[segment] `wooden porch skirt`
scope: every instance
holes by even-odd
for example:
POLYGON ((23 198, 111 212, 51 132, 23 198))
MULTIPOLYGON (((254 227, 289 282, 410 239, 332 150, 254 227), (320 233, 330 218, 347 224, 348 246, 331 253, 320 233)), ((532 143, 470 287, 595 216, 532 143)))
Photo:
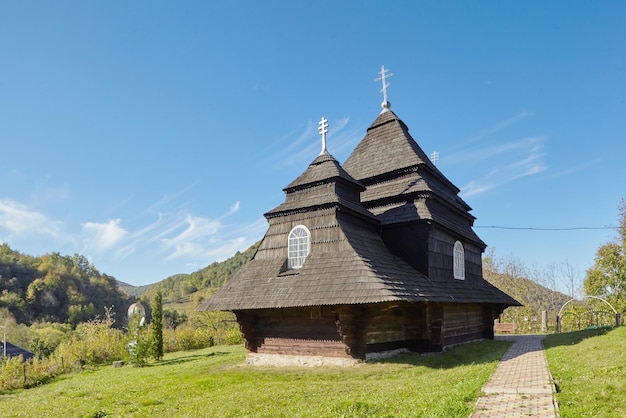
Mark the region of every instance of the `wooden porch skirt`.
POLYGON ((345 357, 349 357, 346 351, 346 347, 339 339, 335 340, 320 340, 291 338, 269 337, 257 337, 255 340, 256 352, 264 354, 296 355, 307 356, 345 357))

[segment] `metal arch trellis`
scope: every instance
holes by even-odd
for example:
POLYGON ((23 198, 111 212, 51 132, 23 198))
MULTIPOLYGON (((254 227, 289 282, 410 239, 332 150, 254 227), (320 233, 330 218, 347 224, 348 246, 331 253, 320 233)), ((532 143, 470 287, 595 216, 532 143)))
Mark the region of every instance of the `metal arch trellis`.
MULTIPOLYGON (((588 296, 583 296, 583 299, 596 299, 601 301, 608 305, 611 309, 615 315, 615 322, 616 326, 620 326, 620 315, 612 305, 605 299, 598 296, 590 295, 586 295, 588 296)), ((557 332, 560 333, 561 331, 561 325, 562 311, 569 303, 575 301, 579 300, 573 298, 569 300, 562 306, 557 315, 557 332)))
POLYGON ((584 312, 564 311, 558 321, 557 328, 560 326, 561 333, 564 329, 569 330, 576 329, 580 330, 584 327, 601 327, 609 325, 615 321, 615 317, 613 313, 607 309, 605 310, 589 310, 584 312), (569 321, 567 317, 571 317, 569 321))

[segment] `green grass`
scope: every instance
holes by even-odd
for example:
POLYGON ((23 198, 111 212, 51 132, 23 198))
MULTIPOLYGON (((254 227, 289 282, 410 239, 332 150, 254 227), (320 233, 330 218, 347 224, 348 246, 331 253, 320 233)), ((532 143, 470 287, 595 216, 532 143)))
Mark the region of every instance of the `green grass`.
POLYGON ((544 341, 549 367, 557 386, 557 399, 561 416, 566 417, 626 417, 626 326, 613 329, 600 329, 549 335, 544 341))
POLYGON ((482 387, 494 370, 509 344, 501 341, 485 341, 456 347, 445 353, 425 356, 401 355, 385 361, 349 367, 290 368, 252 367, 243 365, 245 350, 240 346, 220 346, 198 351, 168 354, 163 361, 141 368, 127 366, 120 368, 106 367, 60 378, 53 382, 36 388, 0 394, 0 417, 27 416, 99 417, 109 416, 226 417, 373 417, 467 417, 471 412, 482 387))

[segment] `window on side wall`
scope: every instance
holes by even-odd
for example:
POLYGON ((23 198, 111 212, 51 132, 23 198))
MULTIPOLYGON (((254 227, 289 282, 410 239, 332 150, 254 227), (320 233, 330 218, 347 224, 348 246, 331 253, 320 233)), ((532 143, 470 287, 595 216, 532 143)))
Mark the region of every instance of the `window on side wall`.
POLYGON ((310 252, 310 232, 304 225, 298 225, 291 230, 288 240, 288 269, 296 269, 302 267, 306 258, 310 252))
POLYGON ((453 256, 453 262, 454 278, 460 280, 465 280, 465 264, 464 247, 460 241, 456 241, 454 245, 453 256))

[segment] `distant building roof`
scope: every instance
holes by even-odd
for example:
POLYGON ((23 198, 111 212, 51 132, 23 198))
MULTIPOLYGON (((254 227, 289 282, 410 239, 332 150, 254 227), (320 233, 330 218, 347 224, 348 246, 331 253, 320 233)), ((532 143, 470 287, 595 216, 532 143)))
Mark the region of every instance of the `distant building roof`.
MULTIPOLYGON (((6 356, 10 358, 15 357, 22 355, 23 359, 26 360, 35 357, 35 354, 27 350, 13 344, 7 341, 6 344, 6 356)), ((4 353, 4 348, 0 340, 0 355, 4 353)))

